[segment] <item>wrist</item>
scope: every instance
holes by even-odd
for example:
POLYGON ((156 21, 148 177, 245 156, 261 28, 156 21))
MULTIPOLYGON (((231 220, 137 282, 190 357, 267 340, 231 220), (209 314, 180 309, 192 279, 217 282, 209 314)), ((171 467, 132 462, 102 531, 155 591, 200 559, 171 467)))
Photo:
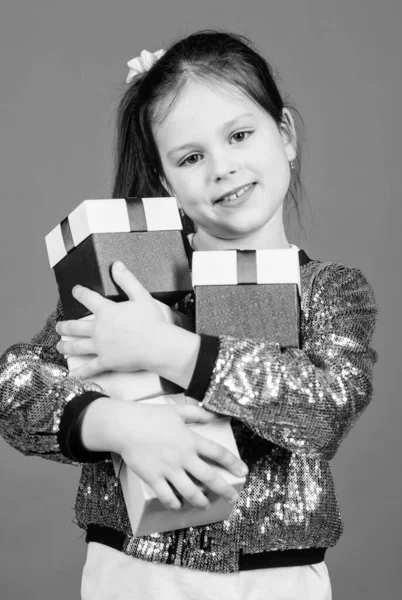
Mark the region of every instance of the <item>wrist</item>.
POLYGON ((147 368, 162 377, 186 389, 191 380, 197 360, 200 347, 201 339, 199 335, 177 326, 167 323, 161 326, 159 330, 158 338, 155 342, 154 351, 152 357, 152 364, 147 368))
POLYGON ((97 452, 113 452, 120 453, 121 445, 121 433, 119 425, 119 415, 127 402, 107 397, 101 397, 90 404, 85 411, 81 421, 81 437, 82 443, 87 450, 97 452))

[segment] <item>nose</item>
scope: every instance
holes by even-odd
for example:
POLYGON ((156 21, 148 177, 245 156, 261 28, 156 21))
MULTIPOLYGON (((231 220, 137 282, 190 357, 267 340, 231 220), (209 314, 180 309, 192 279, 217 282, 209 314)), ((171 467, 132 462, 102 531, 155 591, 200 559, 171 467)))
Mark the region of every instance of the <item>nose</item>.
POLYGON ((227 176, 232 175, 237 172, 237 166, 235 162, 235 158, 229 149, 214 152, 211 157, 211 179, 214 181, 219 181, 226 178, 227 176))

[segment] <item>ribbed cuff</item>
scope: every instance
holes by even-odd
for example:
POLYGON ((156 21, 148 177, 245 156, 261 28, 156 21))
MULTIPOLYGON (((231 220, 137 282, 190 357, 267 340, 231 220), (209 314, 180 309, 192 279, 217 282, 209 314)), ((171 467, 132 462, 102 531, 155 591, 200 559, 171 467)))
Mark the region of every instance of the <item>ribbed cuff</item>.
POLYGON ((93 463, 101 461, 110 456, 110 452, 96 452, 86 449, 82 442, 81 433, 81 425, 85 410, 91 403, 99 398, 107 396, 106 394, 93 391, 87 391, 72 399, 66 406, 60 421, 60 427, 57 436, 58 442, 62 453, 67 457, 76 462, 89 463, 93 463))
POLYGON ((203 400, 211 379, 212 374, 219 351, 219 337, 201 334, 201 343, 197 360, 194 370, 193 375, 185 394, 199 401, 203 400))

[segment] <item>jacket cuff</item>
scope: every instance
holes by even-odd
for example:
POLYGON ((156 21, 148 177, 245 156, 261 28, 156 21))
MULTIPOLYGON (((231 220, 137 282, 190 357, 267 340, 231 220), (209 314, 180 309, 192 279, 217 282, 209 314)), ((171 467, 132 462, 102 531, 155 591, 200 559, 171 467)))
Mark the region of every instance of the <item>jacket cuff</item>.
POLYGON ((68 458, 76 462, 87 463, 93 463, 101 461, 110 456, 110 452, 96 452, 86 449, 82 442, 81 435, 81 426, 84 414, 86 409, 91 403, 99 398, 107 396, 106 394, 93 391, 85 391, 68 402, 65 407, 60 421, 60 425, 57 437, 61 452, 68 458))
POLYGON ((220 342, 219 337, 201 334, 201 343, 199 352, 193 375, 188 388, 185 393, 189 396, 201 402, 203 400, 210 382, 219 351, 219 346, 220 342))

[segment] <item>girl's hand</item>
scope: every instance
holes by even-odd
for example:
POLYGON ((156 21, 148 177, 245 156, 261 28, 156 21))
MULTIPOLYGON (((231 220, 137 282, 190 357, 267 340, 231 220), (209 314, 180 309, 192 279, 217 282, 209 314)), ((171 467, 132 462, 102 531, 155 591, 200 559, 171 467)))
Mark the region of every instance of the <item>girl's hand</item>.
POLYGON ((208 509, 209 502, 205 494, 195 482, 193 478, 229 502, 235 502, 238 495, 234 487, 228 484, 219 472, 206 461, 213 461, 238 477, 247 475, 247 467, 241 460, 222 446, 203 437, 184 425, 188 422, 207 423, 214 419, 214 415, 198 406, 190 405, 148 405, 144 403, 134 403, 105 398, 101 398, 90 405, 85 413, 82 425, 82 439, 85 446, 92 450, 109 450, 120 454, 127 466, 153 489, 160 500, 167 508, 178 509, 181 505, 171 486, 184 498, 194 506, 208 509))
POLYGON ((82 286, 76 286, 73 290, 73 296, 94 314, 94 318, 89 320, 75 320, 59 322, 56 327, 59 334, 78 338, 70 341, 60 341, 56 347, 59 352, 68 355, 94 355, 94 358, 78 368, 72 370, 69 375, 84 379, 106 371, 120 371, 127 372, 145 369, 149 371, 152 364, 153 352, 162 328, 167 325, 168 314, 162 307, 161 303, 157 303, 128 269, 120 262, 114 262, 112 272, 114 280, 128 296, 128 301, 116 303, 82 286))

